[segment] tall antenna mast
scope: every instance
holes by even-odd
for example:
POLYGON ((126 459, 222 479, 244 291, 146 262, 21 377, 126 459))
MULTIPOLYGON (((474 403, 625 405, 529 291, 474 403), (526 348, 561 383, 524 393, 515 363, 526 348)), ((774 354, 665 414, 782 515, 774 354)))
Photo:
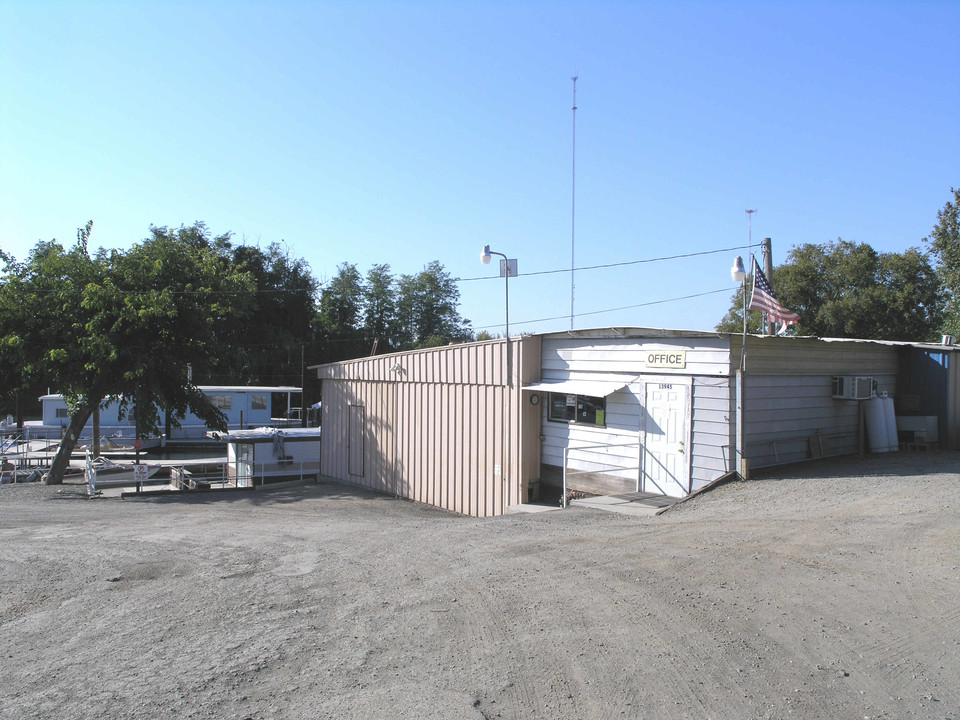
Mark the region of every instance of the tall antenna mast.
MULTIPOLYGON (((748 220, 748 257, 747 259, 750 264, 750 268, 747 272, 752 272, 753 267, 752 256, 752 215, 757 212, 756 209, 749 209, 745 210, 748 220)), ((744 288, 744 302, 743 313, 744 335, 746 335, 747 325, 747 314, 748 312, 745 285, 744 288)))
POLYGON ((578 75, 571 77, 573 85, 572 124, 573 124, 572 135, 572 177, 571 200, 571 260, 570 293, 570 329, 574 329, 574 307, 575 285, 574 273, 575 271, 575 182, 576 160, 576 83, 578 79, 578 75))

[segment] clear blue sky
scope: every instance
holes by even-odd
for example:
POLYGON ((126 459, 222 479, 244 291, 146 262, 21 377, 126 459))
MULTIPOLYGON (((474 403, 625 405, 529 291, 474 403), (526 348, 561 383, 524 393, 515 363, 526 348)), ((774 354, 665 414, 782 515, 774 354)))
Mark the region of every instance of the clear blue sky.
MULTIPOLYGON (((745 209, 755 209, 752 238, 773 237, 775 265, 797 244, 844 238, 890 252, 921 244, 960 177, 960 3, 956 2, 136 2, 0 1, 0 246, 22 259, 40 239, 73 243, 77 228, 94 219, 93 246, 125 247, 146 237, 149 225, 177 226, 203 220, 215 234, 231 231, 239 243, 283 242, 323 280, 333 276, 339 263, 389 263, 395 273, 412 273, 438 259, 454 277, 492 279, 461 282, 461 312, 476 328, 503 329, 503 281, 478 259, 484 244, 518 259, 521 273, 571 268, 572 82, 577 73, 575 264, 581 267, 746 246, 748 231, 745 209)), ((632 325, 711 330, 725 312, 734 289, 728 270, 738 250, 713 255, 576 273, 575 326, 632 325), (666 301, 611 313, 585 313, 666 301)), ((511 279, 511 330, 537 332, 569 328, 569 272, 511 279)))

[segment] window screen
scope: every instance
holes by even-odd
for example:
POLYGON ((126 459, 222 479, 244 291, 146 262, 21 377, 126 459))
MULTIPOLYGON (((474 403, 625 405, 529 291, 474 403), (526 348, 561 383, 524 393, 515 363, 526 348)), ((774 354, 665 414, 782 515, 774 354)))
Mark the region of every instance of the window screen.
POLYGON ((550 401, 548 418, 552 421, 601 426, 605 426, 605 398, 561 393, 550 393, 550 401))

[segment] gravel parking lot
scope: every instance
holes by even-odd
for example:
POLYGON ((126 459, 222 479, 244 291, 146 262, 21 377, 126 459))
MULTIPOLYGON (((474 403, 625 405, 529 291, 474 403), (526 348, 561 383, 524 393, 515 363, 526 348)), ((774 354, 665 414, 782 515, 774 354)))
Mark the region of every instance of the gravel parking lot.
POLYGON ((583 508, 475 520, 334 483, 251 493, 212 493, 160 499, 86 499, 84 486, 0 485, 0 714, 1 718, 363 718, 960 718, 960 453, 893 454, 808 464, 721 486, 658 517, 628 517, 583 508))

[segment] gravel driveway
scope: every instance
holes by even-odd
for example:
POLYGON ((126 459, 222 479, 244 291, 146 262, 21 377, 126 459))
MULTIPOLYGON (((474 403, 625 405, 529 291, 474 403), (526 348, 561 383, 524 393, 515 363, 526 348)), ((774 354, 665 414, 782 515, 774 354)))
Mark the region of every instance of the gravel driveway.
POLYGON ((262 492, 207 494, 162 499, 86 499, 83 486, 0 485, 0 718, 437 718, 945 718, 960 716, 960 453, 919 453, 807 464, 720 487, 657 517, 631 517, 582 508, 477 520, 332 483, 262 492))

